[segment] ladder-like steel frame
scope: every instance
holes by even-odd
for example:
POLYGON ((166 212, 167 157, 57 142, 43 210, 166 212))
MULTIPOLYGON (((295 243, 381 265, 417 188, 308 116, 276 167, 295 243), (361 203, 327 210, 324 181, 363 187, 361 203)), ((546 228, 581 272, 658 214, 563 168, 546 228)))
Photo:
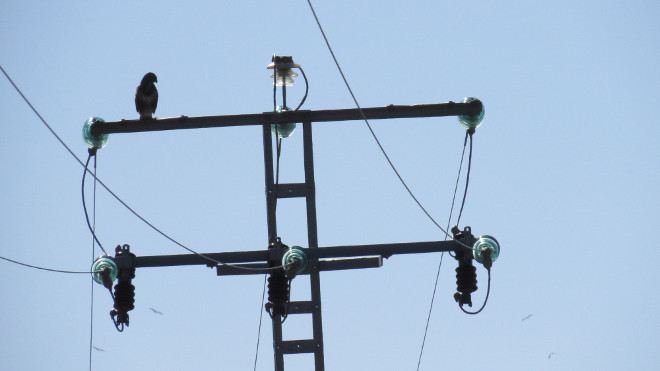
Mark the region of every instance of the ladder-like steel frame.
POLYGON ((215 266, 219 275, 265 274, 284 255, 282 249, 270 249, 274 245, 279 245, 276 211, 277 200, 281 198, 305 197, 308 235, 308 248, 302 248, 309 261, 305 274, 309 274, 311 291, 311 301, 292 301, 288 307, 288 315, 312 314, 313 339, 284 340, 282 336, 282 316, 277 314, 272 317, 275 371, 284 371, 284 354, 314 353, 315 371, 324 371, 323 338, 321 308, 320 271, 381 267, 383 257, 388 258, 393 255, 453 251, 463 250, 462 243, 453 240, 422 242, 322 247, 318 245, 312 135, 312 122, 325 122, 355 120, 453 116, 477 116, 482 110, 482 103, 477 100, 467 103, 446 103, 405 106, 394 106, 357 109, 268 112, 260 114, 196 117, 182 117, 148 120, 123 120, 115 122, 95 122, 89 130, 94 137, 106 134, 234 126, 261 125, 263 129, 264 158, 269 248, 262 250, 193 254, 148 256, 119 255, 114 258, 119 269, 189 265, 202 265, 215 266), (273 153, 271 124, 302 123, 305 183, 274 184, 273 153), (208 258, 226 264, 217 265, 208 258), (238 266, 252 270, 238 269, 232 266, 238 266))
MULTIPOLYGON (((276 205, 279 198, 306 197, 306 213, 308 236, 308 248, 313 249, 318 248, 314 171, 313 156, 312 127, 310 121, 303 121, 303 147, 305 182, 289 184, 275 184, 273 172, 273 151, 272 144, 273 136, 270 124, 263 124, 264 156, 269 246, 278 242, 276 205)), ((315 370, 324 371, 323 340, 321 306, 320 279, 318 259, 309 259, 309 274, 311 293, 311 301, 290 302, 288 306, 288 315, 303 314, 312 314, 313 339, 291 340, 283 340, 282 329, 282 316, 278 314, 272 316, 273 341, 275 364, 275 371, 284 371, 284 354, 314 353, 315 370)))

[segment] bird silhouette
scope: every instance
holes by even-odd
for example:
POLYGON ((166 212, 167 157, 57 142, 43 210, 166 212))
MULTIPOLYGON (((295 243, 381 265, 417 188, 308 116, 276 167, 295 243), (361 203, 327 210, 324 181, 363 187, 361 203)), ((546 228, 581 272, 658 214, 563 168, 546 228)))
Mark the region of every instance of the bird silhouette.
POLYGON ((154 84, 157 82, 157 77, 154 73, 150 72, 145 74, 136 90, 135 97, 135 102, 136 110, 139 114, 141 120, 152 119, 157 107, 158 99, 158 92, 154 84))
POLYGON ((149 308, 150 310, 156 314, 163 315, 163 313, 153 308, 149 308))
POLYGON ((554 355, 558 355, 558 353, 551 352, 548 356, 548 360, 554 355))
POLYGON ((94 349, 98 351, 105 352, 105 350, 95 346, 93 346, 94 349))
POLYGON ((532 317, 533 314, 530 314, 521 319, 521 321, 523 321, 527 320, 532 317))

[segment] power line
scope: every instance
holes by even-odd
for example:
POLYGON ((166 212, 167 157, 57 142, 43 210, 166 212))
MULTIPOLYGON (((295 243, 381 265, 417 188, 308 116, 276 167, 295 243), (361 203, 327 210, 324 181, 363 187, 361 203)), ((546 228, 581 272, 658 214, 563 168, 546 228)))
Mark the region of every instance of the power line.
POLYGON ((53 272, 59 273, 80 274, 88 274, 99 273, 101 272, 82 271, 78 271, 62 270, 43 267, 33 265, 25 263, 11 259, 1 256, 0 255, 0 259, 13 263, 27 267, 35 269, 53 272))
MULTIPOLYGON (((472 160, 473 138, 473 131, 468 129, 466 136, 466 140, 468 135, 470 140, 470 145, 468 161, 468 166, 465 185, 465 188, 460 210, 456 224, 457 226, 460 222, 460 218, 461 218, 465 202, 469 184, 471 165, 472 160)), ((465 142, 464 144, 464 150, 465 148, 465 142)))
MULTIPOLYGON (((466 134, 458 175, 450 212, 447 229, 439 225, 413 193, 402 177, 386 152, 370 124, 348 82, 332 49, 327 37, 312 5, 311 0, 307 0, 308 4, 326 44, 329 51, 348 90, 364 121, 377 144, 387 161, 401 183, 414 201, 426 215, 445 235, 445 241, 448 237, 455 238, 447 232, 453 211, 458 183, 464 157, 467 139, 468 135, 470 139, 470 148, 468 166, 468 170, 465 189, 457 222, 458 225, 464 206, 469 183, 469 176, 471 164, 472 150, 472 137, 473 131, 469 130, 466 134)), ((418 371, 420 365, 427 333, 438 283, 439 274, 441 269, 444 252, 441 257, 436 276, 435 284, 425 329, 417 367, 418 371)), ((457 241, 466 248, 471 249, 473 248, 457 241)), ((482 308, 474 314, 479 313, 483 308, 482 308)), ((490 282, 490 270, 489 272, 489 284, 490 282)))
MULTIPOLYGON (((90 280, 91 285, 90 300, 90 327, 89 350, 89 371, 92 371, 93 335, 93 330, 94 296, 94 288, 95 284, 94 280, 90 280)), ((93 213, 92 242, 92 246, 91 250, 92 254, 92 260, 94 260, 96 255, 95 252, 96 234, 95 236, 96 218, 96 197, 97 183, 95 178, 93 190, 93 213)), ((97 161, 98 157, 94 156, 94 175, 96 178, 97 170, 97 161)), ((83 181, 83 206, 84 204, 84 179, 83 181)), ((104 249, 103 252, 107 255, 104 249)), ((85 212, 86 214, 86 207, 85 212)))
POLYGON ((199 253, 189 248, 163 232, 148 221, 134 210, 118 196, 102 181, 92 173, 82 161, 58 135, 36 109, 18 87, 0 64, 0 69, 15 89, 21 96, 28 105, 37 116, 62 145, 74 158, 79 164, 85 168, 85 173, 89 173, 95 180, 119 202, 138 218, 154 230, 170 241, 184 249, 216 264, 217 265, 222 265, 231 266, 237 269, 252 271, 272 271, 281 267, 263 268, 255 268, 245 267, 238 265, 234 265, 221 262, 199 253))
MULTIPOLYGON (((308 4, 326 44, 326 45, 345 84, 352 98, 362 117, 378 146, 392 169, 401 183, 412 198, 419 207, 434 224, 447 236, 453 239, 453 236, 448 233, 430 214, 417 198, 411 190, 398 171, 383 147, 376 135, 361 107, 346 78, 332 49, 328 39, 319 20, 311 2, 311 0, 307 0, 308 4)), ((465 245, 459 241, 456 241, 465 248, 472 249, 472 247, 465 245)))
MULTIPOLYGON (((429 326, 435 297, 436 295, 438 282, 444 255, 444 251, 441 256, 436 275, 434 287, 431 301, 426 322, 424 333, 417 365, 417 371, 420 367, 424 349, 429 326)), ((459 165, 458 173, 455 185, 449 216, 447 222, 447 228, 448 230, 450 225, 456 198, 458 186, 462 169, 467 141, 467 137, 470 133, 466 131, 466 136, 459 165)), ((465 191, 467 193, 467 187, 465 191)), ((445 241, 447 238, 445 236, 445 241)))
POLYGON ((80 165, 83 165, 82 161, 78 158, 75 154, 58 135, 46 121, 31 103, 14 82, 4 69, 0 63, 0 69, 8 80, 32 110, 47 128, 72 156, 77 160, 80 165))
POLYGON ((441 256, 436 275, 434 287, 431 301, 424 332, 423 339, 421 346, 419 357, 418 359, 417 370, 419 370, 424 349, 426 339, 430 322, 434 301, 437 289, 437 285, 439 280, 439 276, 441 269, 442 264, 444 255, 444 251, 441 256))
POLYGON ((94 280, 90 280, 91 284, 90 305, 90 325, 89 348, 89 371, 92 371, 92 359, 93 339, 93 320, 94 298, 94 287, 95 283, 94 280))
MULTIPOLYGON (((81 188, 82 190, 82 200, 83 208, 87 225, 92 235, 93 239, 93 244, 95 240, 103 252, 107 256, 108 254, 98 239, 95 233, 95 225, 93 228, 90 223, 89 216, 87 210, 85 198, 85 177, 87 173, 90 160, 93 156, 95 159, 95 163, 94 167, 96 173, 96 156, 91 149, 85 164, 85 168, 82 179, 82 184, 81 188)), ((94 225, 95 223, 95 214, 96 184, 95 180, 94 187, 94 225)), ((95 248, 92 246, 92 250, 95 248)))
POLYGON ((254 367, 254 371, 256 371, 258 356, 260 341, 260 336, 261 332, 263 315, 264 312, 263 307, 264 309, 265 294, 266 296, 267 277, 268 276, 264 275, 263 290, 262 295, 262 299, 259 312, 260 312, 258 330, 256 346, 255 354, 254 367))

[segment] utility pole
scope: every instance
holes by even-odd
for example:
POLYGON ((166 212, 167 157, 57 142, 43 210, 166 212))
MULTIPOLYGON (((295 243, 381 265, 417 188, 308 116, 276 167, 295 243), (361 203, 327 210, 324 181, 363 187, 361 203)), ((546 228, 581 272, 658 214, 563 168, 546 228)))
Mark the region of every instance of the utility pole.
POLYGON ((448 103, 333 110, 289 110, 286 106, 286 78, 292 76, 290 68, 300 68, 288 57, 274 57, 271 67, 274 71, 276 86, 282 86, 284 103, 281 109, 263 113, 204 117, 182 117, 146 120, 123 120, 116 122, 91 121, 87 130, 92 139, 106 138, 108 134, 237 126, 261 125, 263 136, 268 237, 267 248, 245 251, 149 256, 135 256, 126 245, 117 247, 117 254, 114 258, 102 257, 96 261, 92 271, 103 271, 94 278, 110 289, 115 277, 119 276, 119 297, 115 293, 115 325, 128 324, 128 313, 133 307, 133 293, 125 293, 132 286, 130 281, 136 268, 193 265, 205 265, 217 268, 217 276, 255 274, 268 274, 268 302, 265 309, 269 312, 272 322, 275 371, 284 371, 284 356, 290 354, 313 353, 316 371, 324 371, 324 362, 320 273, 323 271, 382 267, 383 259, 395 255, 452 251, 456 253, 462 273, 457 269, 459 304, 470 303, 470 293, 476 290, 476 274, 472 265, 473 249, 487 256, 488 265, 499 253, 499 244, 491 237, 475 238, 468 227, 461 231, 455 227, 453 240, 386 244, 335 246, 318 247, 312 125, 315 122, 333 122, 353 120, 456 116, 469 120, 483 115, 483 104, 477 99, 462 103, 448 103), (274 176, 273 135, 276 141, 295 124, 302 124, 304 166, 304 183, 277 184, 274 176), (305 198, 308 236, 307 247, 295 246, 283 236, 278 235, 276 210, 278 199, 305 198), (283 321, 288 315, 312 314, 312 339, 282 340, 283 321), (311 293, 309 301, 289 301, 290 282, 301 276, 309 276, 311 293), (282 84, 276 85, 280 77, 282 84))

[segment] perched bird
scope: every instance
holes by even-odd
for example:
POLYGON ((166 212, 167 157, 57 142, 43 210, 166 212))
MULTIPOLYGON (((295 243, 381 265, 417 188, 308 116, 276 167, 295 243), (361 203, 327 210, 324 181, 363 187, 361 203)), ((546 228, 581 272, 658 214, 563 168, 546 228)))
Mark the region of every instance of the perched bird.
POLYGON ((158 99, 158 92, 154 84, 157 82, 157 77, 154 73, 150 72, 145 74, 136 90, 135 101, 136 110, 139 114, 141 120, 152 119, 157 107, 158 99))
POLYGON ((149 309, 156 314, 163 315, 163 313, 155 309, 150 307, 149 309))

